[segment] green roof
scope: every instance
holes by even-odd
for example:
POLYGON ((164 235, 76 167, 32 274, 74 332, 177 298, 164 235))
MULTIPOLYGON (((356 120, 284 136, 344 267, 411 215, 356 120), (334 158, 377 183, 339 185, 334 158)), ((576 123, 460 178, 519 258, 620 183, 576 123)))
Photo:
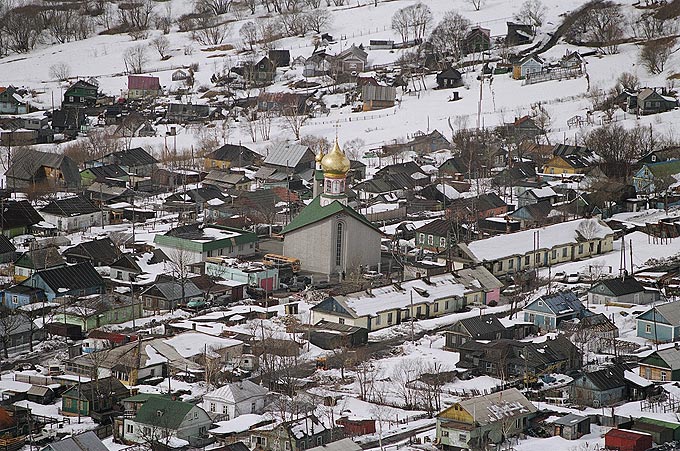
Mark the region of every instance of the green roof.
POLYGON ((365 225, 381 233, 379 229, 364 216, 353 209, 343 204, 338 201, 334 201, 327 206, 321 206, 320 201, 321 196, 317 196, 312 202, 303 209, 280 233, 285 234, 325 219, 339 213, 344 213, 363 223, 365 225))
POLYGON ((134 420, 136 422, 144 424, 151 424, 171 429, 177 429, 181 424, 186 416, 195 405, 189 403, 180 401, 175 401, 167 398, 157 397, 151 397, 138 410, 134 420))
POLYGON ((145 402, 152 398, 171 399, 169 395, 165 394, 149 393, 138 393, 137 395, 123 399, 122 402, 145 402))
POLYGON ((659 420, 645 417, 642 417, 637 420, 644 423, 645 423, 663 427, 674 430, 680 428, 680 423, 676 423, 659 420))
POLYGON ((680 174, 680 160, 669 160, 669 161, 647 164, 646 165, 650 172, 656 177, 664 177, 666 176, 680 174))

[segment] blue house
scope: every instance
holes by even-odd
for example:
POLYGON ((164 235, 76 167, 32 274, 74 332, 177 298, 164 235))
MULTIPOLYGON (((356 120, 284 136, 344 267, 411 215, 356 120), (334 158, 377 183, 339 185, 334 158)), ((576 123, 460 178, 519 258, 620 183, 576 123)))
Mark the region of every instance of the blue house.
POLYGON ((642 193, 647 194, 651 194, 656 193, 655 180, 674 176, 680 174, 680 160, 669 160, 660 162, 644 164, 633 177, 633 184, 638 194, 642 193))
POLYGON ((680 302, 670 302, 652 308, 639 315, 636 319, 637 336, 655 342, 674 342, 680 340, 680 302))
POLYGON ((0 292, 0 298, 2 305, 10 309, 15 309, 22 306, 34 303, 47 301, 44 292, 40 289, 22 285, 15 285, 0 292))
POLYGON ((48 301, 52 302, 55 297, 64 296, 84 296, 94 294, 99 294, 104 292, 104 282, 102 278, 90 262, 82 262, 74 265, 52 268, 39 271, 33 274, 27 279, 20 284, 27 287, 34 287, 43 290, 48 301))
POLYGON ((611 405, 625 399, 627 395, 627 385, 624 376, 625 367, 619 366, 611 366, 593 372, 583 373, 574 379, 573 383, 571 384, 570 399, 577 404, 599 408, 611 405))
POLYGON ((582 318, 591 314, 583 305, 575 294, 572 291, 568 290, 542 296, 538 298, 529 304, 523 309, 525 321, 532 323, 544 330, 556 330, 561 321, 577 318, 582 318))

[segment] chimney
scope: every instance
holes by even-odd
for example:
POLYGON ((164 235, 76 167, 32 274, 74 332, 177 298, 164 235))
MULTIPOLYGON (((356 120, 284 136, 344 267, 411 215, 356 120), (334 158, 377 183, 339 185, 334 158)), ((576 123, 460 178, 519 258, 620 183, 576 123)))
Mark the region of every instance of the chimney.
POLYGON ((197 325, 196 324, 195 322, 192 322, 192 329, 195 330, 196 330, 197 325))

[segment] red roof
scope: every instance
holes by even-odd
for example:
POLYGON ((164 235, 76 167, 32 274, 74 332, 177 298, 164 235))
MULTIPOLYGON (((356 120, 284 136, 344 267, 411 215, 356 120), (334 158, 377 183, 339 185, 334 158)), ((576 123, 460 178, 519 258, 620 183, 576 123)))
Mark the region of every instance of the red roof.
POLYGON ((160 90, 160 83, 158 77, 150 76, 128 75, 128 90, 160 90))
POLYGON ((6 89, 6 87, 0 87, 0 94, 4 92, 6 89))

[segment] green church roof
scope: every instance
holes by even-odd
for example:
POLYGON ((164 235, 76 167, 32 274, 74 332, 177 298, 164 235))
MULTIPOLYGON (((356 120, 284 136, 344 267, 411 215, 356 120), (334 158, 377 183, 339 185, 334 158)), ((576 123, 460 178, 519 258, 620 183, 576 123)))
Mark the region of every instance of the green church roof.
POLYGON ((325 219, 339 213, 344 213, 363 223, 365 225, 381 233, 379 229, 364 216, 353 209, 335 200, 327 206, 321 206, 320 201, 321 196, 317 196, 314 200, 301 211, 280 233, 285 234, 325 219))

